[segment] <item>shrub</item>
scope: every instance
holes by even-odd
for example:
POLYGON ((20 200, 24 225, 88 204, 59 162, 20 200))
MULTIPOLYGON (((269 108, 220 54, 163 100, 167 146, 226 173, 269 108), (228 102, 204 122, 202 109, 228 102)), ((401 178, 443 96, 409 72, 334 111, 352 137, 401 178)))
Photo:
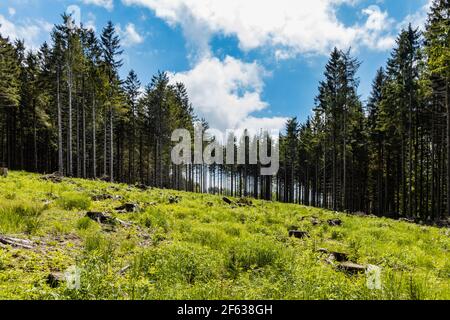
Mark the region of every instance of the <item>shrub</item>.
POLYGON ((248 240, 236 242, 234 246, 229 249, 228 256, 227 267, 233 276, 237 275, 237 273, 243 270, 248 270, 262 268, 266 266, 273 265, 280 256, 281 249, 273 243, 267 241, 267 240, 255 238, 248 240))
POLYGON ((41 223, 40 216, 44 210, 43 206, 34 203, 15 200, 7 203, 0 206, 0 232, 5 233, 18 233, 23 232, 31 234, 35 232, 39 227, 41 223))
POLYGON ((193 230, 188 233, 184 238, 188 241, 200 244, 204 246, 209 246, 210 248, 217 249, 221 248, 226 242, 227 238, 224 232, 216 228, 201 227, 193 230))
POLYGON ((87 217, 83 217, 78 220, 76 226, 78 230, 86 230, 91 226, 92 222, 92 220, 91 219, 87 217))
POLYGON ((138 223, 148 228, 160 228, 165 232, 167 233, 169 231, 170 225, 168 220, 165 214, 158 210, 151 208, 144 213, 138 217, 138 223))
POLYGON ((135 260, 134 267, 135 274, 138 274, 142 272, 158 281, 165 283, 176 283, 183 282, 189 284, 193 284, 196 282, 205 282, 219 277, 223 270, 222 258, 217 252, 201 246, 195 245, 188 246, 176 243, 164 246, 148 251, 141 255, 135 260))
POLYGON ((90 209, 89 208, 91 204, 91 199, 86 195, 81 193, 73 192, 64 192, 58 200, 58 202, 59 206, 66 210, 71 210, 75 209, 84 210, 90 209))
POLYGON ((109 238, 98 233, 92 233, 87 236, 84 242, 85 255, 90 256, 94 256, 99 258, 106 264, 113 261, 114 257, 115 249, 113 243, 109 238))

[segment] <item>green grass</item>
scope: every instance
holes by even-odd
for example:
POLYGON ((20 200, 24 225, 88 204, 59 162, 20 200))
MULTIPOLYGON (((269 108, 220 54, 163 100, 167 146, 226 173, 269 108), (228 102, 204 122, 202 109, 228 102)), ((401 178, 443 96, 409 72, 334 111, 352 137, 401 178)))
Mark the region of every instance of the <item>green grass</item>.
POLYGON ((66 210, 70 210, 77 209, 85 210, 89 209, 89 208, 91 204, 91 200, 89 197, 82 193, 78 192, 63 192, 57 202, 59 206, 66 210))
POLYGON ((34 241, 35 249, 0 247, 0 299, 362 299, 450 299, 450 230, 421 226, 382 218, 360 217, 297 205, 253 200, 254 205, 234 208, 224 203, 220 197, 156 189, 142 191, 125 185, 77 179, 66 179, 63 183, 57 184, 41 180, 39 175, 12 171, 8 178, 0 178, 0 234, 34 241), (369 264, 381 266, 382 290, 369 290, 366 274, 352 275, 345 274, 326 262, 319 248, 348 253, 352 261, 365 265, 369 264), (45 281, 50 272, 62 272, 74 267, 80 272, 80 287, 73 290, 63 282, 58 288, 51 288, 45 281), (118 224, 107 228, 85 217, 86 210, 108 212, 132 225, 128 227, 118 224), (136 213, 119 214, 113 209, 125 202, 136 202, 143 209, 136 213), (341 227, 332 227, 324 223, 314 226, 310 222, 312 215, 323 221, 338 218, 344 222, 341 227), (310 234, 310 238, 302 239, 289 238, 288 231, 293 225, 310 234), (121 195, 122 200, 91 201, 91 196, 102 194, 121 195), (169 203, 170 196, 180 196, 180 203, 169 203))
POLYGON ((24 200, 25 201, 11 200, 7 200, 0 203, 0 233, 4 234, 7 233, 24 233, 31 234, 38 229, 41 222, 41 215, 44 209, 42 205, 24 200))

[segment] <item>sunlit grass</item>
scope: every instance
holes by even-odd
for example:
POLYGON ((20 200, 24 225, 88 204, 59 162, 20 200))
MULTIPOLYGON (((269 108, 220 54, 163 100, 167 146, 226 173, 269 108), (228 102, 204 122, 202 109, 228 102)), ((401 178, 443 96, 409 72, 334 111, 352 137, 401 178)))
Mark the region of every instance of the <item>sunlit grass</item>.
POLYGON ((32 239, 37 248, 31 250, 7 247, 0 249, 0 299, 264 299, 450 299, 450 230, 415 225, 383 218, 359 217, 296 205, 253 200, 254 206, 232 208, 223 202, 221 197, 155 189, 143 191, 123 185, 112 185, 104 182, 70 179, 58 184, 41 180, 39 175, 13 171, 8 178, 0 178, 0 234, 32 239), (365 265, 370 264, 382 267, 382 290, 372 290, 367 287, 365 274, 347 275, 326 262, 318 248, 347 253, 352 261, 365 265), (81 273, 81 288, 72 291, 63 282, 58 288, 50 288, 45 280, 50 272, 64 272, 69 266, 77 266, 81 273), (84 216, 87 210, 104 212, 133 224, 128 227, 119 224, 111 227, 101 225, 84 216), (137 202, 143 210, 135 213, 118 213, 113 209, 125 202, 137 202), (294 226, 309 233, 310 237, 303 239, 289 238, 288 231, 294 226), (91 196, 100 194, 120 195, 123 200, 91 201, 91 196), (344 223, 339 227, 329 226, 325 221, 338 218, 344 223), (324 223, 315 226, 310 222, 313 215, 324 223), (168 201, 171 195, 180 197, 181 201, 175 204, 168 201))

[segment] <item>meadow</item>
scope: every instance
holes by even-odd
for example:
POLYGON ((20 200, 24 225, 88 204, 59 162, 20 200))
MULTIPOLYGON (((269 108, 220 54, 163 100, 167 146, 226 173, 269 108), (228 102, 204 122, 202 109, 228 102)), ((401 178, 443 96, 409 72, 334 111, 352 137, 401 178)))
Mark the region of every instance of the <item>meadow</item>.
POLYGON ((0 178, 0 237, 7 241, 0 242, 0 299, 203 299, 325 299, 354 300, 379 299, 450 299, 450 229, 424 226, 372 216, 352 215, 297 205, 256 200, 230 198, 229 204, 220 196, 147 188, 89 180, 63 178, 59 180, 23 172, 10 172, 8 178, 0 178), (381 287, 373 288, 367 285, 369 275, 365 272, 352 272, 342 267, 338 253, 342 253, 347 261, 363 266, 373 265, 381 268, 381 287), (64 274, 69 270, 76 271, 80 281, 73 285, 64 274), (303 232, 301 237, 290 236, 289 231, 303 232))

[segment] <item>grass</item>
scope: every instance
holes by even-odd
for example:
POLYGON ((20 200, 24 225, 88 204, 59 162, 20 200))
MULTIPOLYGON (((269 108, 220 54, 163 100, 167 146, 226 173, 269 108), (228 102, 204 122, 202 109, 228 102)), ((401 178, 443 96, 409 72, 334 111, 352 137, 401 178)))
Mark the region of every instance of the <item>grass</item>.
POLYGON ((0 233, 4 234, 7 233, 21 233, 32 234, 38 229, 41 222, 41 215, 44 209, 43 206, 32 202, 24 201, 11 200, 0 203, 0 233))
POLYGON ((85 210, 89 209, 89 208, 91 204, 91 199, 86 195, 82 193, 76 192, 63 192, 57 202, 59 206, 66 210, 72 210, 76 209, 85 210))
POLYGON ((31 250, 0 246, 0 299, 361 299, 450 299, 450 231, 380 218, 354 216, 296 205, 253 200, 254 206, 233 207, 224 203, 220 197, 156 189, 144 191, 125 185, 69 178, 58 184, 41 180, 39 175, 13 171, 8 178, 0 178, 0 234, 33 241, 36 247, 31 250), (350 275, 342 272, 326 262, 319 248, 347 253, 352 261, 365 265, 370 264, 381 267, 381 290, 371 290, 367 286, 366 274, 350 275), (80 288, 74 289, 63 282, 56 289, 49 286, 45 280, 50 272, 63 272, 72 268, 80 271, 80 288), (85 217, 86 210, 108 212, 132 225, 103 226, 85 217), (136 213, 120 214, 113 209, 125 202, 137 202, 142 210, 136 213), (289 238, 288 231, 293 225, 310 234, 309 238, 301 239, 289 238), (91 201, 91 195, 107 194, 120 196, 122 200, 91 201), (327 224, 326 219, 342 219, 342 226, 332 227, 327 224), (309 222, 313 215, 325 223, 314 226, 309 222), (180 203, 169 203, 170 196, 180 196, 180 203))

